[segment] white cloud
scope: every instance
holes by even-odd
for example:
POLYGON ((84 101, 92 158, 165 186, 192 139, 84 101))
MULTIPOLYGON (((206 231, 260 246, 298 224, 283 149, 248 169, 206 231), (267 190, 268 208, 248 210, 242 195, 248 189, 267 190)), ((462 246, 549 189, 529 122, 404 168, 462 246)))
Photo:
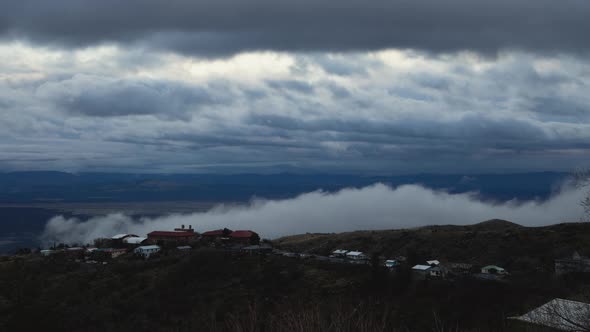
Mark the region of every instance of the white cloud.
POLYGON ((498 204, 480 201, 472 194, 452 194, 434 191, 415 185, 408 185, 393 189, 381 183, 360 189, 347 189, 334 193, 315 192, 304 194, 292 199, 280 200, 257 200, 246 206, 219 206, 207 212, 182 215, 173 215, 157 218, 144 218, 135 220, 122 214, 113 214, 84 221, 57 216, 49 221, 42 236, 44 242, 91 243, 94 238, 112 236, 118 233, 132 233, 144 235, 153 230, 170 230, 182 224, 191 225, 199 232, 226 227, 233 229, 253 229, 265 238, 275 238, 280 236, 310 232, 340 232, 362 230, 392 229, 444 224, 467 225, 494 218, 506 219, 526 226, 538 226, 564 222, 579 221, 583 216, 583 209, 579 203, 584 194, 584 190, 567 187, 546 201, 509 202, 498 204))

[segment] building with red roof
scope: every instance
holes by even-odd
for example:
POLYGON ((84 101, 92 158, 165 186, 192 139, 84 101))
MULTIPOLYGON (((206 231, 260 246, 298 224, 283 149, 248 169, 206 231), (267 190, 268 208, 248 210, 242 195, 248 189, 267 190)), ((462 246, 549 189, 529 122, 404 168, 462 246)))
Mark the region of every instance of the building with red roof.
POLYGON ((255 232, 250 230, 237 230, 232 232, 229 236, 232 241, 232 242, 247 245, 254 245, 259 243, 260 239, 259 235, 255 232))
POLYGON ((153 231, 147 234, 148 242, 154 244, 161 244, 161 245, 169 243, 175 245, 181 244, 185 244, 196 239, 199 233, 195 233, 192 228, 185 229, 184 227, 173 231, 153 231))

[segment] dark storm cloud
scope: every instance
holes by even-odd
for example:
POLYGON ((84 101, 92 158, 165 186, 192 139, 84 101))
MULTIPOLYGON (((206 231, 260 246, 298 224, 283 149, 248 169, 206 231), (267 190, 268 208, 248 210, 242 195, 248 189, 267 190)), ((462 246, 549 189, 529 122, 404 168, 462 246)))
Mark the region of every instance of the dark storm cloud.
POLYGON ((310 94, 314 92, 314 87, 309 84, 305 82, 294 80, 268 80, 267 83, 268 86, 274 89, 284 91, 291 91, 298 92, 302 94, 310 94))
POLYGON ((155 115, 165 118, 186 118, 189 112, 204 106, 208 106, 231 102, 227 97, 214 93, 206 88, 184 84, 177 82, 119 79, 80 75, 65 79, 48 82, 40 86, 37 90, 38 95, 45 97, 54 102, 58 108, 72 114, 96 117, 108 117, 138 115, 155 115))
POLYGON ((590 105, 585 105, 577 100, 567 100, 558 96, 545 96, 532 99, 532 111, 536 113, 538 116, 550 121, 570 122, 574 123, 581 122, 586 122, 590 121, 590 105))
MULTIPOLYGON (((273 115, 250 115, 249 123, 281 130, 307 132, 307 135, 320 132, 332 132, 337 134, 330 137, 335 140, 345 142, 355 141, 371 143, 389 143, 394 144, 415 143, 415 145, 422 145, 426 143, 420 139, 432 141, 434 145, 437 141, 446 145, 452 145, 457 142, 461 142, 462 148, 469 146, 479 147, 486 146, 494 146, 503 142, 509 142, 512 148, 520 148, 533 147, 535 142, 542 142, 546 144, 549 139, 541 129, 527 122, 511 119, 494 119, 480 115, 469 115, 454 121, 445 121, 430 119, 401 119, 397 122, 369 121, 360 118, 345 120, 340 120, 331 118, 309 121, 283 116, 273 115)), ((330 138, 324 136, 323 140, 330 138)), ((297 136, 307 136, 298 134, 297 136)))
MULTIPOLYGON (((126 43, 131 42, 185 52, 205 55, 228 54, 248 50, 317 50, 340 51, 391 48, 413 48, 436 52, 443 52, 469 49, 485 53, 493 53, 501 49, 516 48, 545 51, 586 52, 590 46, 586 32, 590 30, 590 2, 583 0, 498 0, 494 1, 474 0, 425 0, 421 1, 393 0, 360 1, 356 0, 300 1, 255 0, 249 1, 227 0, 205 0, 199 1, 177 0, 164 1, 156 0, 101 1, 87 0, 22 0, 2 3, 0 13, 0 32, 7 37, 25 38, 44 43, 82 46, 111 41, 126 43)), ((332 63, 327 69, 337 72, 343 70, 332 63)))

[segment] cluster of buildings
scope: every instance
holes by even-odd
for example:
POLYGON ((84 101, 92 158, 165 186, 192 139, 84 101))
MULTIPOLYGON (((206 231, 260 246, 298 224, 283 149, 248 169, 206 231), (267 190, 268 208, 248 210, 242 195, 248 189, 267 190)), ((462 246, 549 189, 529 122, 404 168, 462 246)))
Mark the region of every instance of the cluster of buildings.
POLYGON ((495 265, 490 265, 484 266, 477 270, 473 265, 464 263, 448 263, 444 264, 437 260, 429 260, 422 264, 418 264, 412 267, 412 272, 416 279, 420 280, 431 279, 443 279, 450 275, 456 276, 469 275, 479 279, 492 280, 501 280, 510 274, 503 268, 495 265))
POLYGON ((351 251, 342 249, 338 249, 333 251, 331 255, 328 257, 333 258, 337 258, 349 260, 350 262, 355 263, 363 264, 368 263, 369 257, 365 254, 363 252, 357 251, 351 251))
POLYGON ((226 228, 218 230, 208 231, 200 234, 193 229, 190 224, 187 229, 183 224, 182 226, 171 231, 161 231, 159 230, 148 233, 145 237, 127 233, 117 234, 108 239, 101 239, 94 241, 100 246, 92 247, 67 247, 59 249, 49 249, 40 251, 41 255, 46 256, 57 254, 63 254, 77 258, 115 258, 128 252, 132 252, 137 255, 147 258, 162 251, 163 248, 181 251, 191 250, 194 245, 221 246, 227 248, 245 248, 251 251, 253 247, 258 246, 260 241, 260 237, 256 232, 249 230, 239 230, 233 231, 226 228))
MULTIPOLYGON (((444 279, 450 274, 455 276, 460 275, 471 275, 476 278, 490 280, 501 280, 509 274, 504 268, 494 265, 490 265, 484 266, 479 269, 475 269, 472 264, 460 263, 442 263, 438 260, 427 260, 426 262, 412 266, 411 270, 416 280, 435 279, 444 279)), ((364 252, 342 249, 335 249, 329 257, 336 262, 344 262, 362 264, 369 264, 369 258, 364 252)), ((399 256, 393 259, 380 259, 384 266, 393 272, 397 271, 402 265, 406 264, 406 257, 399 256)))

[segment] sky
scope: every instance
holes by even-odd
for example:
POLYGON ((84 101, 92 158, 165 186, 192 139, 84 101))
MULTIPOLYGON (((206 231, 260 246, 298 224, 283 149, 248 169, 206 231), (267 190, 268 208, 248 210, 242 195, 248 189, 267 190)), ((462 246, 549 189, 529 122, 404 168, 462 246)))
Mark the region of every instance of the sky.
POLYGON ((445 0, 328 0, 322 1, 242 0, 126 0, 22 0, 0 3, 0 171, 37 170, 192 173, 213 172, 217 173, 299 171, 386 174, 429 172, 438 173, 468 173, 563 170, 590 165, 590 38, 590 2, 583 0, 445 0))

